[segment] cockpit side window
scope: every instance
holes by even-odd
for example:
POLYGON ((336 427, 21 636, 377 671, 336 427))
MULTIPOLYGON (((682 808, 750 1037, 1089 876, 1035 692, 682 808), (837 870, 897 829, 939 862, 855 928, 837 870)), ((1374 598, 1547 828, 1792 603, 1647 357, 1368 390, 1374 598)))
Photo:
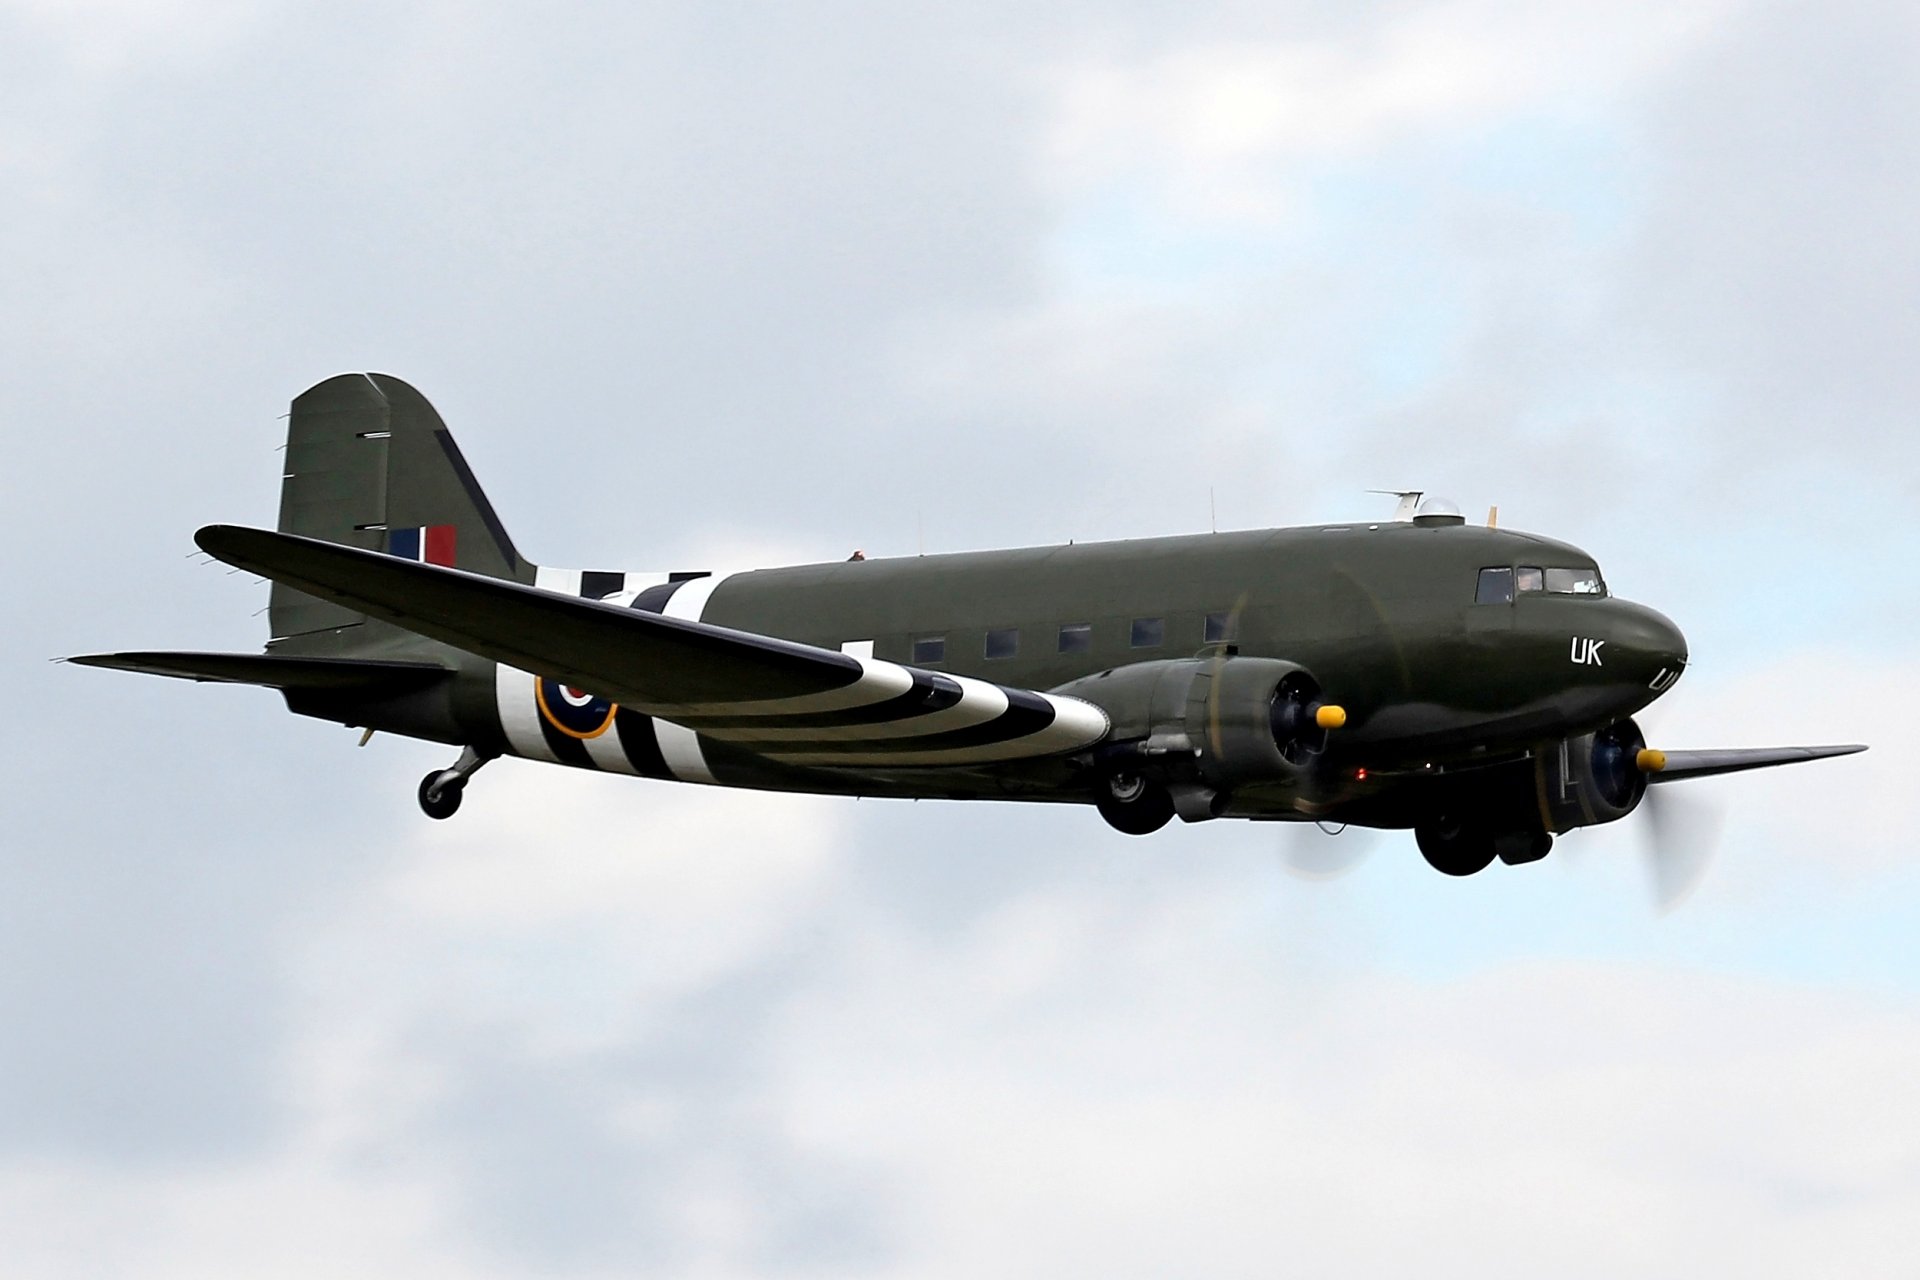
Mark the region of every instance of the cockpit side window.
POLYGON ((1515 573, 1511 567, 1487 567, 1479 571, 1475 600, 1476 604, 1504 604, 1513 601, 1515 573))
POLYGON ((1542 592, 1546 589, 1543 571, 1539 566, 1523 566, 1516 568, 1516 593, 1521 594, 1542 592))
POLYGON ((1545 585, 1548 593, 1590 596, 1602 596, 1606 594, 1605 587, 1596 568, 1548 568, 1545 572, 1545 585))

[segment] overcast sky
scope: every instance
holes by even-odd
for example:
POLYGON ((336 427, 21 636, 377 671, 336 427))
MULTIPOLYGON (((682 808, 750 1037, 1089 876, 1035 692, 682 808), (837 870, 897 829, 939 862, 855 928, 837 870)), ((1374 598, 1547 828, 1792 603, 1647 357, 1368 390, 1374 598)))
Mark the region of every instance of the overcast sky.
POLYGON ((0 1270, 26 1277, 1881 1275, 1920 1273, 1920 875, 1910 796, 1920 736, 1920 524, 1920 14, 1900 4, 1523 0, 1320 2, 419 4, 0 0, 0 506, 16 555, 0 649, 20 695, 5 751, 0 883, 0 1270), (1864 740, 1869 756, 1692 788, 1724 830, 1712 877, 1672 916, 1649 910, 1636 820, 1570 837, 1546 863, 1449 882, 1392 835, 1344 880, 1293 877, 1271 830, 1216 822, 1129 841, 1083 810, 775 798, 497 763, 444 825, 418 815, 413 787, 449 751, 287 717, 275 696, 46 665, 49 656, 116 648, 257 649, 265 587, 187 558, 203 522, 272 523, 287 400, 324 376, 372 368, 414 381, 444 414, 523 551, 543 563, 599 568, 722 567, 1180 532, 1240 528, 1385 514, 1367 487, 1424 487, 1594 552, 1616 592, 1666 610, 1688 634, 1695 665, 1644 721, 1671 747, 1864 740))

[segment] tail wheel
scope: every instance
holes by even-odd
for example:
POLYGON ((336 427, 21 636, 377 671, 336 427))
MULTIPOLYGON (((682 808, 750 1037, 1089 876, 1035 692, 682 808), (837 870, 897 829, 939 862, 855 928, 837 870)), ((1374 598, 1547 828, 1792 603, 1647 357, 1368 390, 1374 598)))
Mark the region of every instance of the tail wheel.
POLYGON ((421 781, 418 791, 419 805, 428 817, 438 820, 449 818, 459 809, 463 797, 465 778, 457 778, 451 781, 443 781, 448 771, 437 770, 427 774, 421 781))
POLYGON ((1175 810, 1173 800, 1164 787, 1136 774, 1118 774, 1110 778, 1097 803, 1100 814, 1115 829, 1130 835, 1145 835, 1161 829, 1173 817, 1175 810))

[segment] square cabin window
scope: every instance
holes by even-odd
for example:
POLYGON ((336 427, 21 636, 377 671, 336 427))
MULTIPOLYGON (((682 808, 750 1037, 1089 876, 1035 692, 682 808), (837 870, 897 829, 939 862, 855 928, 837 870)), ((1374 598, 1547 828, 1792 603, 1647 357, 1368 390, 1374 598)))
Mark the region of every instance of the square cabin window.
POLYGON ((1205 615, 1203 631, 1203 643, 1208 644, 1220 644, 1228 642, 1231 638, 1231 615, 1226 612, 1213 612, 1205 615))
POLYGON ((1165 623, 1163 618, 1142 618, 1132 620, 1130 634, 1130 647, 1135 648, 1159 647, 1165 640, 1165 623))
POLYGON ((1060 625, 1058 639, 1058 652, 1063 653, 1085 653, 1091 651, 1091 623, 1073 623, 1060 625))
POLYGON ((1019 635, 1018 628, 999 628, 986 631, 984 654, 985 658, 990 660, 1014 658, 1017 654, 1019 635))
POLYGON ((945 635, 915 637, 912 648, 912 662, 917 665, 939 663, 944 660, 945 644, 945 635))
POLYGON ((1488 567, 1479 571, 1475 602, 1479 604, 1500 604, 1511 603, 1514 597, 1514 570, 1509 567, 1488 567))

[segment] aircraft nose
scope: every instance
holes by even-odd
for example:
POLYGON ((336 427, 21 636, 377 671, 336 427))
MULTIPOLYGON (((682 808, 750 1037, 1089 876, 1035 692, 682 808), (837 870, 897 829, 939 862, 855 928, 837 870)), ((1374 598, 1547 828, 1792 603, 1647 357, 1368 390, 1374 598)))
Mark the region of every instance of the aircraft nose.
POLYGON ((1631 655, 1635 667, 1641 671, 1650 688, 1661 693, 1674 682, 1685 669, 1688 659, 1688 649, 1683 633, 1669 618, 1657 611, 1640 605, 1626 605, 1628 612, 1618 633, 1620 649, 1631 655))

